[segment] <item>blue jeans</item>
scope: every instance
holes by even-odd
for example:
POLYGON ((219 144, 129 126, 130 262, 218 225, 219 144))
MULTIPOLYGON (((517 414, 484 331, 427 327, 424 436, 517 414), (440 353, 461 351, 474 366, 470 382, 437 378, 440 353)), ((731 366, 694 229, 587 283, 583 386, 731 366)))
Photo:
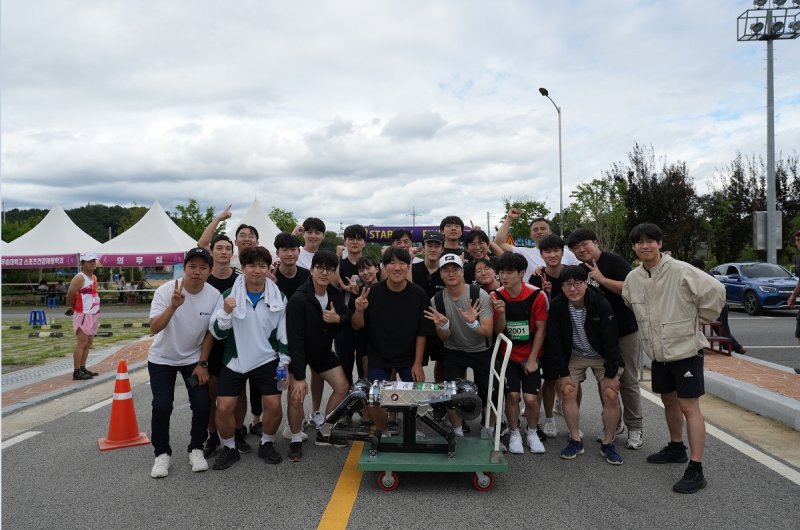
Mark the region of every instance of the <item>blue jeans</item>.
POLYGON ((148 361, 148 370, 150 378, 150 384, 153 397, 152 401, 151 438, 156 457, 165 453, 171 456, 172 452, 169 442, 169 433, 170 419, 173 408, 175 381, 179 372, 187 389, 192 414, 191 429, 191 440, 187 451, 190 452, 195 449, 202 449, 207 436, 210 402, 207 385, 199 385, 191 389, 186 381, 191 375, 197 363, 183 366, 174 366, 157 364, 148 361))

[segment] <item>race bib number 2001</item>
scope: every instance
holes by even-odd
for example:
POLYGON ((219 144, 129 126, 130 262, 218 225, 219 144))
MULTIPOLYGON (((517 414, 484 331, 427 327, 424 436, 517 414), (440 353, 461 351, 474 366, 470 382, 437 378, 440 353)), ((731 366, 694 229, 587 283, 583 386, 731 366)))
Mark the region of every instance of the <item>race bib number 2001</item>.
POLYGON ((530 322, 526 320, 527 321, 507 321, 506 326, 506 330, 509 338, 513 341, 526 341, 530 340, 530 322))

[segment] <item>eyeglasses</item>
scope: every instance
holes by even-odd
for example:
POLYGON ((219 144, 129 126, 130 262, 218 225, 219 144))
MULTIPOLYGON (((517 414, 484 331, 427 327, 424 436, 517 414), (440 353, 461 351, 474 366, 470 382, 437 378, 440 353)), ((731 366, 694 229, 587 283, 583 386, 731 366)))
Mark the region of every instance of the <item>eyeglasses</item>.
POLYGON ((332 274, 336 272, 336 268, 334 267, 327 267, 320 265, 318 265, 313 268, 319 273, 328 273, 332 274))
POLYGON ((567 289, 577 289, 586 284, 586 281, 573 281, 571 282, 566 282, 562 284, 562 288, 566 290, 567 289))

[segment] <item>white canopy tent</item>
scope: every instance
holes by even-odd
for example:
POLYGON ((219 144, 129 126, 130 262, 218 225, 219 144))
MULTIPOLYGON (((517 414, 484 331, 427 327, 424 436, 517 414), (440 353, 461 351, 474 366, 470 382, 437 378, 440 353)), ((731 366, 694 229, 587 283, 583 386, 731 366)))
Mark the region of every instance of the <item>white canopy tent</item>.
POLYGON ((103 266, 131 267, 172 265, 176 263, 182 263, 185 252, 196 246, 196 241, 180 229, 166 213, 157 200, 142 218, 133 226, 121 234, 102 245, 93 249, 103 266))
POLYGON ((258 199, 255 198, 243 218, 237 223, 228 225, 226 233, 230 239, 235 241, 235 234, 237 227, 243 224, 252 226, 257 229, 259 236, 259 245, 269 249, 274 258, 275 255, 274 240, 280 231, 276 224, 269 218, 266 212, 259 203, 258 199))
POLYGON ((2 264, 3 268, 16 269, 78 267, 78 254, 95 249, 100 243, 80 229, 68 216, 60 205, 56 204, 50 210, 46 216, 30 231, 9 243, 3 243, 2 254, 2 264))

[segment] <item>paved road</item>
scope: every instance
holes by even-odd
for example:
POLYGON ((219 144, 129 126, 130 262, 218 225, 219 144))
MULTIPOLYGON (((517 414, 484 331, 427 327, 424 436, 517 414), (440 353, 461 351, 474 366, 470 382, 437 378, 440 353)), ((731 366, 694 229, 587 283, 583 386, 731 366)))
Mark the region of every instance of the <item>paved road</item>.
POLYGON ((729 321, 732 332, 739 342, 747 348, 747 355, 793 368, 800 367, 800 346, 794 335, 795 331, 797 311, 792 310, 772 311, 760 316, 750 316, 742 310, 732 309, 729 314, 729 321))
MULTIPOLYGON (((546 527, 622 528, 739 527, 795 528, 800 516, 800 476, 794 468, 795 483, 716 438, 708 438, 705 465, 710 487, 696 495, 682 496, 671 492, 671 485, 683 473, 683 465, 653 466, 644 462, 647 454, 660 448, 667 438, 662 409, 645 399, 645 449, 637 452, 621 449, 626 464, 616 467, 603 462, 591 437, 600 427, 598 398, 594 392, 586 391, 581 427, 586 433, 586 453, 570 463, 556 456, 565 442, 563 419, 558 417, 560 436, 546 443, 547 455, 510 455, 510 472, 500 475, 495 489, 486 495, 473 492, 468 475, 434 473, 402 474, 400 490, 388 494, 378 490, 373 472, 363 474, 349 523, 350 528, 477 528, 546 527)), ((190 414, 183 387, 178 384, 172 426, 174 456, 169 478, 154 480, 148 476, 154 457, 149 446, 100 453, 96 439, 105 435, 110 407, 106 405, 93 412, 76 412, 78 396, 61 399, 62 415, 33 428, 41 433, 3 450, 2 524, 11 528, 36 528, 57 520, 62 527, 109 528, 138 528, 154 524, 160 527, 315 528, 321 519, 348 454, 348 449, 320 448, 306 442, 303 463, 268 466, 251 453, 229 470, 192 474, 184 450, 188 435, 190 414)), ((149 386, 145 383, 135 385, 133 392, 141 430, 149 431, 149 386)), ((288 445, 281 439, 279 449, 284 455, 288 445)))

